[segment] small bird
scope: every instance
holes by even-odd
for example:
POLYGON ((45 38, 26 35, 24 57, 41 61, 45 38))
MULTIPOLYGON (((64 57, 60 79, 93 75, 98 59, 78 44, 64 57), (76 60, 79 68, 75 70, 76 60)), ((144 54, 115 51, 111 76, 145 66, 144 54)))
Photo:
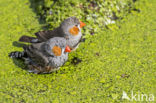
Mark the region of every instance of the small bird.
POLYGON ((29 72, 32 72, 37 74, 42 73, 50 73, 57 70, 67 61, 68 57, 68 53, 71 51, 69 47, 65 38, 59 37, 54 37, 45 42, 37 43, 32 43, 31 45, 27 45, 23 47, 24 51, 22 52, 11 52, 8 57, 15 58, 23 59, 28 66, 29 72))
POLYGON ((34 43, 44 42, 51 38, 56 37, 63 37, 67 40, 67 44, 70 48, 72 51, 76 49, 78 47, 79 43, 83 41, 85 39, 82 39, 82 37, 81 28, 85 26, 86 24, 80 21, 75 17, 70 17, 66 19, 61 23, 61 25, 60 26, 53 30, 42 31, 35 33, 36 37, 37 38, 33 37, 25 36, 25 35, 20 38, 19 41, 23 42, 27 42, 34 43))

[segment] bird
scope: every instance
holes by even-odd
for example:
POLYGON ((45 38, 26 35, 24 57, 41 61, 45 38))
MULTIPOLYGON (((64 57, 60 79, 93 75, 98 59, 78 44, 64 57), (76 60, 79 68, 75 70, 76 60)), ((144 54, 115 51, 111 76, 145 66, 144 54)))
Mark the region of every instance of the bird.
POLYGON ((24 35, 18 40, 21 42, 37 43, 47 41, 49 39, 55 37, 63 37, 67 40, 67 44, 70 48, 72 52, 73 51, 76 50, 80 42, 82 42, 86 39, 82 38, 82 36, 81 29, 85 26, 87 25, 75 17, 73 16, 74 17, 70 17, 66 19, 61 23, 59 27, 58 27, 53 30, 40 31, 36 33, 35 32, 36 38, 35 37, 31 37, 24 35))
POLYGON ((9 55, 9 57, 14 58, 23 59, 28 67, 28 71, 36 74, 45 73, 50 73, 54 71, 59 70, 59 67, 63 66, 64 64, 68 59, 68 53, 71 51, 69 47, 65 38, 59 37, 54 37, 44 42, 38 43, 33 43, 30 45, 26 45, 23 47, 24 51, 20 52, 19 51, 11 52, 9 55))

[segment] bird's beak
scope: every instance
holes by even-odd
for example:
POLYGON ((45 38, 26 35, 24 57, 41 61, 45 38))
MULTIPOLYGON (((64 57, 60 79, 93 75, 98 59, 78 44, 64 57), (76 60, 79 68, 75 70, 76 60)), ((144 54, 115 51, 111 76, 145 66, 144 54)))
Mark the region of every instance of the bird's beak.
POLYGON ((71 50, 69 46, 66 46, 65 51, 66 52, 71 52, 71 50))
POLYGON ((80 28, 84 27, 86 24, 80 21, 80 28))

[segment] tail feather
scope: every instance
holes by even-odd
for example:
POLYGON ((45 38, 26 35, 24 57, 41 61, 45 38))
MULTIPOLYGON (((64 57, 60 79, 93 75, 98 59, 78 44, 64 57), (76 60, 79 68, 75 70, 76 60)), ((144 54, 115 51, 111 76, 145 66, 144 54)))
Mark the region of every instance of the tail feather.
POLYGON ((24 36, 26 35, 22 36, 19 40, 19 41, 24 42, 33 43, 37 43, 38 41, 38 39, 34 37, 24 36))
POLYGON ((27 57, 26 53, 24 52, 14 51, 16 52, 11 52, 9 55, 10 58, 18 58, 27 57))

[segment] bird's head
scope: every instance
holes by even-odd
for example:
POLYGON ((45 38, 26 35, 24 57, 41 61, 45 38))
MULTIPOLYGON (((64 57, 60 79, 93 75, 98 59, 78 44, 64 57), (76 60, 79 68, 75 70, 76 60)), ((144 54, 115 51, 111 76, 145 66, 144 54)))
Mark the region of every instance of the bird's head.
POLYGON ((80 21, 75 17, 70 17, 66 19, 61 23, 61 28, 63 32, 66 36, 76 36, 80 34, 81 34, 81 28, 83 28, 86 24, 80 21))

